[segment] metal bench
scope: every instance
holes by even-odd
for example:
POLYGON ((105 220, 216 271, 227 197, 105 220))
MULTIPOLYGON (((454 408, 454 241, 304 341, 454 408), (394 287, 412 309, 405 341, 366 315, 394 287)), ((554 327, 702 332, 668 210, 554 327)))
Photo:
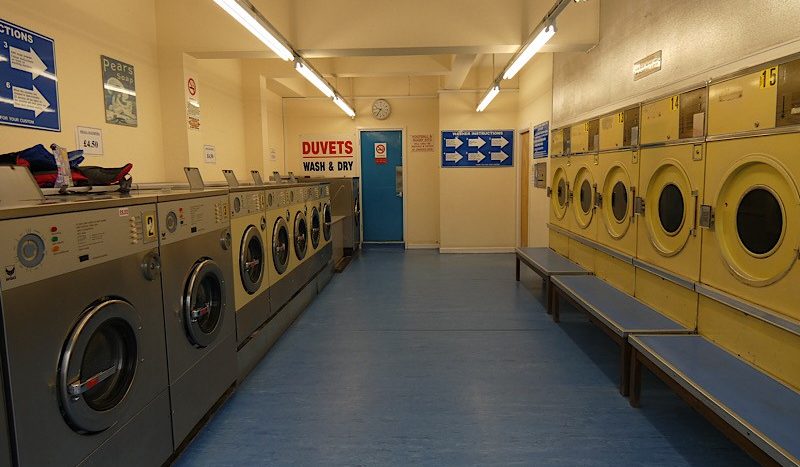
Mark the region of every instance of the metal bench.
POLYGON ((522 262, 543 279, 547 296, 547 312, 552 314, 552 309, 554 296, 551 281, 551 276, 586 275, 592 274, 590 272, 551 249, 546 247, 541 247, 537 248, 516 248, 516 281, 520 281, 520 266, 522 262))
POLYGON ((633 297, 617 289, 595 276, 554 276, 552 282, 555 293, 553 307, 553 321, 560 322, 559 296, 565 297, 580 309, 586 311, 591 321, 601 329, 619 345, 621 351, 620 392, 624 397, 629 394, 632 350, 629 340, 632 334, 642 333, 663 334, 685 334, 693 332, 633 297))
POLYGON ((635 407, 640 406, 641 382, 641 365, 648 368, 721 431, 763 465, 800 465, 800 393, 780 382, 700 335, 640 335, 629 338, 634 351, 630 382, 631 386, 630 404, 635 407))

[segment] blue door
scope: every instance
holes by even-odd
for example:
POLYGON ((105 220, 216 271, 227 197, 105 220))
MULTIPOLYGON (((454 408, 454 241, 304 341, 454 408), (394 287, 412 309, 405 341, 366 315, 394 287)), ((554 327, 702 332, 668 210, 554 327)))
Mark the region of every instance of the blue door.
POLYGON ((402 131, 362 131, 361 136, 361 164, 363 229, 365 242, 403 242, 403 214, 402 183, 398 184, 398 176, 402 181, 402 131))

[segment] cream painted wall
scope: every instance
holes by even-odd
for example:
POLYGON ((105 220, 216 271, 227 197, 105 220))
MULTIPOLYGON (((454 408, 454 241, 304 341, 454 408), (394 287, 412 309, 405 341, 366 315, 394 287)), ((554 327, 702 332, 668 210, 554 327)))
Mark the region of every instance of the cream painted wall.
POLYGON ((411 153, 408 144, 409 134, 429 134, 438 139, 438 101, 434 94, 437 80, 433 78, 411 78, 398 78, 359 78, 340 82, 340 88, 346 92, 352 90, 365 97, 355 97, 356 120, 349 119, 329 100, 323 98, 303 99, 284 99, 284 107, 286 170, 301 173, 300 136, 306 134, 325 134, 348 133, 357 135, 360 129, 378 129, 382 128, 401 129, 405 131, 405 169, 406 182, 404 197, 406 208, 406 242, 409 247, 436 247, 439 239, 439 227, 438 152, 420 153, 411 153), (377 121, 370 115, 374 96, 386 97, 392 105, 392 115, 385 121, 377 121), (412 93, 424 95, 408 95, 410 88, 412 93))
MULTIPOLYGON (((512 168, 439 168, 441 252, 474 251, 512 251, 516 244, 517 229, 516 166, 512 168)), ((474 111, 482 94, 470 92, 442 92, 439 97, 439 125, 441 130, 476 129, 516 129, 518 120, 519 95, 512 90, 500 93, 484 113, 474 111)), ((516 156, 520 148, 515 148, 516 156)))
MULTIPOLYGON (((553 54, 542 54, 536 56, 519 74, 519 112, 518 129, 528 128, 532 130, 533 125, 552 120, 552 76, 553 54)), ((531 132, 531 145, 527 148, 519 148, 520 158, 524 154, 531 159, 530 168, 527 178, 529 185, 528 229, 528 246, 533 247, 547 246, 549 242, 547 224, 549 217, 549 206, 545 188, 534 188, 532 181, 534 165, 537 161, 548 163, 548 175, 549 173, 549 158, 533 161, 532 156, 533 135, 531 132)))
POLYGON ((0 153, 18 150, 40 143, 47 145, 54 142, 71 149, 76 147, 75 129, 78 125, 95 127, 103 129, 105 155, 97 157, 87 157, 85 164, 115 167, 131 162, 134 166, 132 174, 136 182, 161 181, 164 176, 161 111, 155 9, 154 1, 116 2, 89 0, 67 2, 55 0, 4 1, 0 15, 5 19, 55 39, 62 129, 60 133, 0 126, 0 153), (134 128, 106 124, 105 120, 100 55, 106 55, 133 65, 135 69, 138 119, 138 127, 134 128))

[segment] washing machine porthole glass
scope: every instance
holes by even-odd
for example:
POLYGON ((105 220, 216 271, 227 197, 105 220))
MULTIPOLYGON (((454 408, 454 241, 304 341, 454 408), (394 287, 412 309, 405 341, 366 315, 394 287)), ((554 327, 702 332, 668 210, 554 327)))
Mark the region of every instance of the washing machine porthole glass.
POLYGON ((251 225, 247 228, 243 237, 239 260, 240 274, 245 291, 250 294, 257 292, 261 285, 263 279, 264 265, 264 246, 257 228, 251 225))
POLYGON ((658 215, 662 227, 667 234, 674 235, 678 233, 683 225, 685 213, 685 206, 683 196, 678 186, 671 183, 663 187, 658 202, 658 215))
POLYGON ((582 210, 584 214, 588 214, 590 212, 592 205, 592 189, 590 184, 588 180, 584 180, 581 185, 579 194, 581 210, 582 210))
POLYGON ((216 263, 209 259, 198 262, 190 276, 184 298, 184 320, 189 339, 195 345, 202 348, 212 344, 221 329, 225 299, 223 286, 224 282, 222 271, 216 263))
POLYGON ((611 196, 611 208, 613 216, 618 222, 622 222, 626 218, 628 210, 628 194, 627 189, 621 181, 617 181, 612 189, 611 196))
POLYGON ((311 239, 313 248, 317 248, 320 242, 321 226, 319 211, 315 206, 312 210, 311 221, 311 239))
POLYGON ((329 241, 331 238, 331 234, 332 216, 331 212, 330 205, 326 203, 323 207, 323 234, 325 241, 329 241))
POLYGON ((106 411, 116 406, 124 397, 132 383, 137 354, 136 339, 133 329, 124 321, 120 319, 111 319, 99 326, 89 339, 81 364, 81 380, 85 381, 95 377, 97 382, 83 393, 83 397, 89 407, 98 411, 106 411), (106 378, 102 379, 103 374, 109 374, 106 378))
POLYGON ((294 248, 296 256, 298 260, 302 260, 306 257, 308 242, 308 225, 305 216, 300 212, 298 212, 295 217, 294 228, 294 248))
POLYGON ((779 245, 784 231, 784 219, 783 210, 780 202, 773 192, 763 188, 756 188, 746 193, 741 200, 736 212, 736 225, 739 238, 746 250, 754 255, 763 256, 773 252, 779 245))
POLYGON ((566 181, 563 178, 558 181, 557 192, 557 197, 558 203, 560 207, 564 207, 566 203, 567 197, 566 181))
POLYGON ((277 219, 274 227, 272 251, 273 251, 273 264, 276 271, 281 274, 287 269, 289 260, 289 247, 290 243, 288 229, 286 222, 282 217, 277 219))

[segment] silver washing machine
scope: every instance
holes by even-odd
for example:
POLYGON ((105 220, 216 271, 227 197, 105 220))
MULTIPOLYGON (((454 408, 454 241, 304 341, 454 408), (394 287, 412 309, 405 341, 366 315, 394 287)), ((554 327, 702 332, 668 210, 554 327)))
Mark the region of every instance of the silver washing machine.
POLYGON ((207 190, 203 191, 178 191, 158 194, 158 222, 160 237, 161 270, 174 445, 177 450, 234 384, 237 374, 233 281, 229 204, 228 192, 224 190, 207 190))
POLYGON ((15 463, 22 465, 159 465, 166 461, 173 452, 159 264, 155 196, 133 196, 24 206, 0 210, 2 322, 5 376, 15 463))

